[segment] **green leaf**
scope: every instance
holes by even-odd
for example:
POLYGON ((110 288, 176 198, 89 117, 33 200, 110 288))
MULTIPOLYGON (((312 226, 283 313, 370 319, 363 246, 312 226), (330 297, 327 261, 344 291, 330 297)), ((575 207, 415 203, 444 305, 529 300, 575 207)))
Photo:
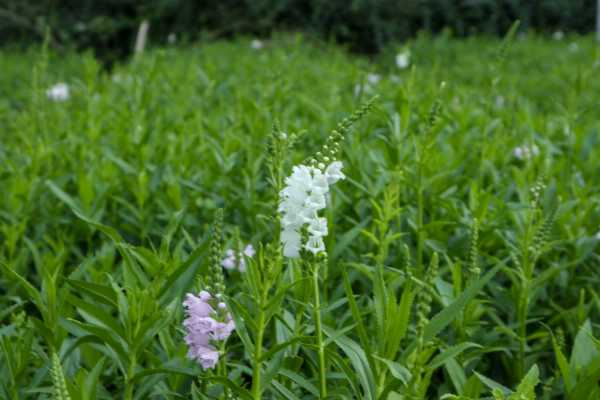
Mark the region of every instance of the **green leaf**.
POLYGON ((355 322, 358 335, 361 346, 365 351, 371 369, 374 370, 375 365, 372 358, 372 351, 369 337, 368 336, 366 327, 360 311, 355 299, 355 298, 347 272, 346 267, 342 271, 343 281, 346 294, 354 322, 355 322))
MULTIPOLYGON (((279 374, 288 378, 294 382, 300 387, 306 390, 310 393, 317 398, 319 397, 319 391, 316 386, 311 383, 301 375, 288 369, 280 369, 279 374)), ((274 383, 276 381, 271 381, 274 383)))
POLYGON ((189 368, 172 366, 165 366, 160 368, 153 368, 145 369, 139 372, 134 375, 130 382, 135 383, 139 381, 143 378, 149 376, 159 374, 170 374, 183 375, 191 377, 196 377, 199 373, 198 369, 189 368))
POLYGON ((580 377, 576 383, 574 389, 568 393, 567 399, 571 400, 597 400, 599 391, 598 387, 600 383, 600 355, 590 363, 584 370, 580 372, 580 377))
POLYGON ((285 399, 292 400, 301 400, 300 398, 295 395, 288 389, 280 383, 276 381, 272 381, 271 384, 282 394, 285 399))
POLYGON ((496 390, 500 390, 504 395, 508 395, 512 393, 512 390, 489 378, 475 371, 474 372, 474 373, 484 385, 493 390, 496 389, 496 390))
POLYGON ((377 356, 373 356, 384 363, 388 368, 393 377, 399 380, 406 386, 411 379, 412 379, 412 375, 410 371, 399 363, 377 356))
MULTIPOLYGON (((387 358, 395 358, 401 343, 405 336, 410 322, 411 309, 414 298, 414 292, 411 285, 409 284, 404 287, 399 305, 391 308, 395 308, 394 312, 389 314, 387 325, 386 344, 386 350, 385 354, 387 358)), ((390 296, 390 302, 393 297, 394 296, 390 296)), ((395 304, 395 298, 393 302, 395 304)))
POLYGON ((337 332, 323 325, 323 330, 326 335, 335 339, 333 340, 348 357, 352 366, 353 366, 358 379, 363 389, 364 393, 362 399, 368 399, 375 400, 375 387, 374 378, 364 350, 353 340, 343 335, 337 335, 337 332))
POLYGON ((94 227, 108 236, 114 243, 124 260, 124 266, 128 269, 129 275, 125 273, 125 277, 130 276, 134 276, 142 287, 146 287, 149 286, 149 280, 134 261, 128 249, 128 244, 124 242, 121 236, 116 229, 113 228, 96 221, 83 214, 80 210, 72 208, 72 212, 81 220, 94 227))
POLYGON ((87 376, 81 391, 81 396, 82 400, 95 400, 96 398, 97 386, 100 381, 100 377, 103 371, 104 365, 106 360, 103 356, 96 364, 92 370, 87 376))
MULTIPOLYGON (((444 365, 445 368, 457 392, 461 395, 463 395, 465 390, 465 386, 467 382, 466 374, 462 366, 457 362, 455 358, 451 357, 445 360, 444 365)), ((431 367, 429 371, 430 374, 435 370, 431 367)))
POLYGON ((593 359, 597 357, 599 353, 594 343, 590 320, 588 319, 582 325, 575 338, 573 349, 571 354, 570 363, 571 368, 577 371, 587 366, 593 359))
POLYGON ((78 291, 82 292, 90 296, 95 300, 103 303, 107 305, 117 307, 116 295, 112 288, 108 286, 77 280, 67 279, 66 282, 78 291))
POLYGON ((498 264, 482 277, 472 284, 453 302, 447 307, 442 310, 432 318, 425 328, 424 339, 425 342, 432 340, 435 336, 447 326, 456 318, 460 315, 460 311, 467 305, 469 301, 479 294, 484 287, 495 275, 504 264, 498 264))
POLYGON ((206 250, 200 246, 194 250, 188 257, 168 278, 164 285, 160 289, 158 295, 162 304, 170 302, 172 298, 178 295, 181 296, 181 293, 174 293, 170 292, 177 282, 185 280, 187 281, 194 280, 192 275, 195 271, 191 268, 194 263, 199 260, 202 255, 206 250))
POLYGON ((515 400, 526 399, 535 400, 535 387, 539 382, 539 371, 537 365, 533 365, 526 375, 522 380, 517 388, 516 393, 510 397, 515 400))
POLYGON ((555 337, 552 334, 552 342, 556 360, 558 366, 560 371, 567 391, 572 391, 575 379, 575 369, 570 369, 567 360, 559 346, 555 337))
POLYGON ((454 346, 452 346, 436 356, 433 360, 431 360, 426 368, 432 371, 438 368, 444 364, 448 359, 455 357, 464 351, 469 348, 478 347, 480 348, 483 347, 475 343, 469 342, 465 342, 454 346))
POLYGON ((8 275, 18 282, 32 299, 34 303, 40 312, 44 315, 46 314, 46 307, 41 295, 39 291, 25 279, 20 275, 2 262, 0 262, 0 266, 2 266, 8 275))
POLYGON ((72 210, 77 210, 81 213, 81 209, 75 200, 69 195, 60 188, 53 182, 47 179, 45 182, 46 185, 56 197, 68 206, 72 210))
POLYGON ((119 324, 108 312, 104 311, 101 307, 90 304, 70 294, 66 296, 67 301, 78 309, 81 314, 89 320, 91 316, 95 321, 88 321, 94 323, 100 323, 110 330, 124 339, 125 335, 123 328, 119 324))
POLYGON ((269 359, 279 352, 292 345, 300 341, 309 341, 310 337, 296 337, 282 343, 278 343, 277 345, 273 346, 267 351, 262 354, 258 362, 263 362, 269 359))

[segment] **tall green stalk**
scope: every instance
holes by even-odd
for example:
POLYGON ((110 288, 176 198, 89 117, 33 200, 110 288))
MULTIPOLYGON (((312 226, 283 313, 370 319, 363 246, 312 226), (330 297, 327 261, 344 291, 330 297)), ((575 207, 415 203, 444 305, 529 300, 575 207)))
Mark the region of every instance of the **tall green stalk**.
POLYGON ((319 388, 320 398, 324 398, 327 396, 326 375, 325 355, 324 353, 325 347, 322 334, 321 315, 320 297, 319 288, 319 279, 320 261, 317 261, 313 266, 313 288, 314 302, 313 307, 314 311, 315 325, 317 343, 319 366, 319 388))
POLYGON ((252 386, 251 391, 253 400, 257 400, 261 399, 262 390, 261 385, 261 369, 264 332, 265 328, 265 314, 264 310, 265 300, 265 295, 261 294, 258 306, 257 329, 257 334, 255 344, 253 360, 252 386))

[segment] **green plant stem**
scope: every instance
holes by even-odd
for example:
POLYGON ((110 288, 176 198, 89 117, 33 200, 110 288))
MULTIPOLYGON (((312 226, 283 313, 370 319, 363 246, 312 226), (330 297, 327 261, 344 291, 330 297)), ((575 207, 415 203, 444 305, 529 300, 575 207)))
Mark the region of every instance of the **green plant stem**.
POLYGON ((261 399, 261 365, 262 349, 264 334, 264 329, 265 317, 264 310, 265 296, 261 295, 257 320, 257 335, 255 345, 253 365, 252 386, 251 390, 253 399, 257 400, 261 399))
POLYGON ((326 369, 325 362, 324 345, 321 322, 321 313, 319 289, 319 272, 320 262, 316 262, 314 266, 313 273, 314 303, 314 310, 315 326, 317 342, 319 363, 319 388, 320 398, 324 398, 327 396, 326 377, 326 369))
MULTIPOLYGON (((218 369, 218 374, 219 376, 227 378, 227 366, 225 356, 226 341, 222 341, 219 347, 219 351, 221 356, 219 360, 218 369)), ((228 398, 227 394, 229 389, 225 386, 223 394, 221 398, 226 399, 228 398)))
POLYGON ((530 261, 529 247, 531 242, 531 238, 533 226, 533 216, 530 215, 527 229, 525 233, 522 261, 522 279, 521 283, 518 306, 518 324, 519 346, 519 354, 518 361, 517 378, 520 379, 524 376, 526 368, 525 363, 525 357, 527 342, 527 318, 530 292, 529 294, 530 284, 533 273, 533 266, 530 261))
POLYGON ((420 275, 418 276, 422 277, 423 269, 423 259, 424 237, 423 226, 424 212, 424 208, 423 189, 422 185, 423 175, 423 168, 422 163, 423 162, 419 161, 418 169, 417 184, 417 270, 420 275))
POLYGON ((128 369, 128 371, 125 383, 125 387, 124 400, 132 400, 133 398, 133 390, 134 386, 131 381, 132 381, 134 374, 136 362, 136 359, 134 355, 130 361, 130 365, 128 369))

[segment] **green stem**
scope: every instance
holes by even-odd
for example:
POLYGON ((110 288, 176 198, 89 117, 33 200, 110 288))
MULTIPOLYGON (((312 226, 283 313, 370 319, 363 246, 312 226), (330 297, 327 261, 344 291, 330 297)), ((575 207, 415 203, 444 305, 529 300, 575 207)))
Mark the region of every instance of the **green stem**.
POLYGON ((324 398, 327 396, 326 377, 326 369, 325 362, 324 345, 321 322, 321 311, 319 291, 319 269, 320 263, 319 261, 314 264, 313 275, 314 299, 314 309, 315 327, 317 339, 319 366, 319 386, 320 398, 324 398))
MULTIPOLYGON (((222 341, 219 347, 219 351, 221 356, 219 360, 218 369, 218 375, 226 378, 228 377, 227 370, 227 366, 225 356, 226 341, 222 341)), ((222 398, 227 400, 228 396, 228 390, 230 390, 226 387, 225 386, 222 398)))
POLYGON ((524 376, 526 367, 525 364, 525 358, 527 342, 527 318, 529 302, 529 290, 530 284, 533 274, 534 265, 530 261, 530 255, 529 250, 534 222, 533 217, 530 213, 529 218, 528 225, 523 242, 524 243, 522 261, 522 278, 520 295, 518 309, 519 348, 518 367, 518 379, 520 379, 524 376))
POLYGON ((132 382, 131 382, 133 378, 135 370, 136 360, 135 355, 130 361, 130 366, 129 366, 127 375, 125 383, 125 387, 124 400, 132 400, 133 398, 133 390, 134 386, 132 382))
POLYGON ((424 214, 424 210, 423 187, 422 188, 423 173, 422 169, 423 169, 421 161, 419 161, 417 181, 417 270, 420 275, 418 276, 422 278, 423 268, 423 257, 424 239, 423 224, 424 214))
POLYGON ((255 344, 254 358, 253 365, 252 386, 251 390, 253 400, 261 400, 261 366, 262 348, 264 333, 264 322, 265 318, 264 311, 264 295, 262 295, 260 300, 257 324, 257 336, 255 344))

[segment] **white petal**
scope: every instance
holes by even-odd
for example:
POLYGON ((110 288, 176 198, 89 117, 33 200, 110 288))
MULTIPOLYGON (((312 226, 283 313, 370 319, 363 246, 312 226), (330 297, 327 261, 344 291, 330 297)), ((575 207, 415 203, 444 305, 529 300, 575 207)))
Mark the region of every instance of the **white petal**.
POLYGON ((299 257, 299 252, 301 244, 301 237, 300 233, 294 230, 283 230, 281 233, 281 241, 283 245, 283 253, 285 257, 291 258, 295 258, 299 257))
POLYGON ((345 179, 345 175, 342 173, 343 163, 339 161, 334 161, 326 168, 325 174, 328 184, 334 184, 341 179, 345 179))
POLYGON ((311 185, 312 192, 316 192, 322 194, 326 194, 329 190, 329 184, 326 175, 322 173, 319 169, 313 169, 313 173, 312 186, 311 185))
POLYGON ((319 237, 323 237, 327 235, 328 233, 327 223, 327 219, 325 218, 316 218, 311 221, 309 225, 307 230, 311 235, 312 236, 319 237))

